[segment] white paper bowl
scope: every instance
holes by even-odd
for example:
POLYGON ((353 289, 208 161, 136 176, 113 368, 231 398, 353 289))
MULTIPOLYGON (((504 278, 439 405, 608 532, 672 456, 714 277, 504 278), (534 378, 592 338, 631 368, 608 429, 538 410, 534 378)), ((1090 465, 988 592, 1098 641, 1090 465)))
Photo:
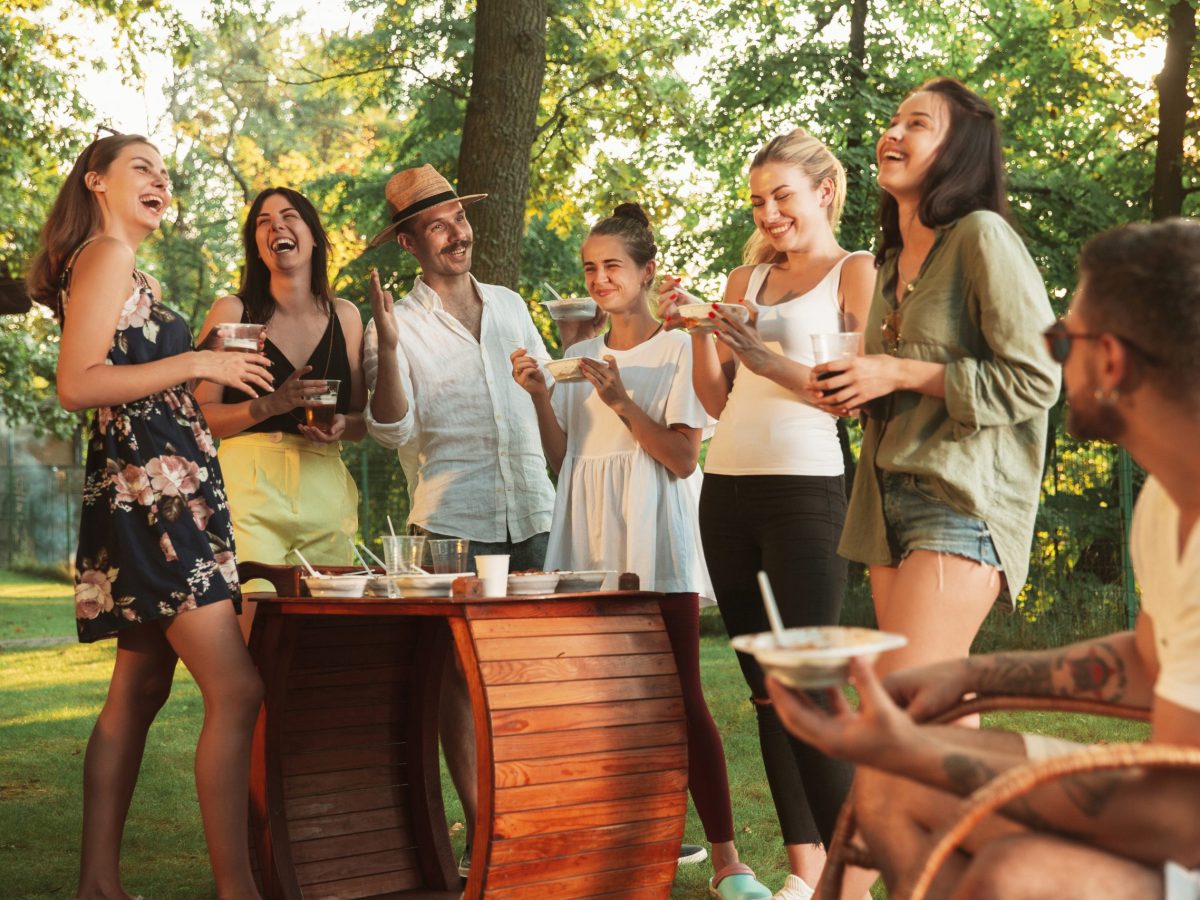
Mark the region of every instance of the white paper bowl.
POLYGON ((544 573, 540 574, 509 574, 508 579, 508 591, 509 595, 526 594, 545 594, 554 593, 560 579, 559 573, 544 573))
POLYGON ((564 298, 560 300, 545 301, 544 305, 553 320, 587 320, 593 318, 597 311, 597 305, 595 301, 589 298, 564 298))
POLYGON ((310 594, 315 598, 355 598, 364 596, 369 576, 365 575, 319 575, 315 576, 304 576, 304 582, 310 594))
POLYGON ((560 359, 553 359, 543 364, 557 382, 572 382, 585 380, 581 365, 583 357, 569 357, 560 359))
MULTIPOLYGON (((709 312, 714 312, 714 303, 695 303, 682 305, 676 308, 683 321, 683 327, 690 331, 712 331, 715 327, 715 320, 709 317, 709 312)), ((745 306, 738 304, 719 303, 715 305, 719 309, 728 317, 737 319, 744 323, 749 320, 749 311, 745 306)))
POLYGON ((740 635, 730 641, 736 650, 753 655, 765 672, 788 686, 799 689, 814 689, 837 686, 847 683, 850 659, 859 656, 872 663, 880 653, 906 645, 908 639, 903 635, 856 627, 823 626, 785 629, 784 644, 780 646, 772 632, 740 635))

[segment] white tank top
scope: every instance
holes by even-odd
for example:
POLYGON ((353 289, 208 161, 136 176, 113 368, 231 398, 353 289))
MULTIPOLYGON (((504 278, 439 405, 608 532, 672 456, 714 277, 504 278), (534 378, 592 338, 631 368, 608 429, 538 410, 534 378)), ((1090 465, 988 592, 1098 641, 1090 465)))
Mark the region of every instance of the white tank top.
MULTIPOLYGON (((706 473, 732 475, 776 475, 839 476, 845 469, 834 417, 808 404, 795 393, 739 365, 729 395, 709 447, 704 468, 706 473)), ((758 330, 768 348, 804 365, 814 365, 810 335, 843 331, 842 313, 838 300, 842 264, 853 255, 871 255, 862 251, 846 255, 806 294, 778 304, 759 307, 758 330)), ((751 274, 745 296, 756 299, 773 265, 768 263, 757 266, 751 274)))

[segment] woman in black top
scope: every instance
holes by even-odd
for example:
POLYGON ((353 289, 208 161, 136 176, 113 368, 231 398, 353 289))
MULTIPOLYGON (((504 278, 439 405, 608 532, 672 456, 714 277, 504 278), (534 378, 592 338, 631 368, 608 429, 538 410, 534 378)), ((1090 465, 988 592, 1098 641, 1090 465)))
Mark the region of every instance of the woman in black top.
MULTIPOLYGON (((291 551, 299 549, 311 563, 346 565, 353 557, 348 541, 357 532, 358 491, 340 456, 340 440, 358 440, 366 433, 362 413, 366 396, 361 367, 362 322, 356 306, 333 295, 327 273, 329 242, 313 204, 293 189, 277 187, 261 192, 251 205, 242 233, 246 257, 239 292, 216 300, 202 328, 202 335, 224 323, 259 323, 267 326, 263 352, 270 360, 277 390, 257 397, 212 383, 201 384, 196 393, 213 434, 222 439, 219 452, 241 559, 277 564, 297 562, 291 551), (304 397, 320 391, 326 378, 341 381, 332 427, 325 431, 305 424, 304 397)), ((248 635, 254 604, 246 603, 241 625, 248 635)))

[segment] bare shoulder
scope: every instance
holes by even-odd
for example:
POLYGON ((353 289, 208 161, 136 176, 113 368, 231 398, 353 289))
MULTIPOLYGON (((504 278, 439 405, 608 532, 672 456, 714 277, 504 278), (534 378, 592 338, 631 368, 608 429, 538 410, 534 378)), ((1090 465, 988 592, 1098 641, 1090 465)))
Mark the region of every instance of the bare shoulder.
POLYGON ((360 311, 352 302, 341 298, 336 298, 334 302, 334 308, 344 333, 353 336, 361 335, 363 331, 363 325, 360 311))
POLYGON ((231 294, 220 296, 213 304, 210 311, 210 316, 220 315, 221 316, 232 316, 237 317, 232 321, 239 321, 244 310, 244 304, 239 296, 231 294))
POLYGON ((73 276, 87 278, 99 277, 103 278, 118 275, 131 279, 135 263, 135 252, 124 242, 110 236, 101 236, 86 245, 79 253, 73 265, 73 276))
POLYGON ((744 299, 744 295, 752 273, 756 267, 755 265, 742 265, 730 272, 727 278, 725 294, 726 299, 733 299, 737 300, 744 299))

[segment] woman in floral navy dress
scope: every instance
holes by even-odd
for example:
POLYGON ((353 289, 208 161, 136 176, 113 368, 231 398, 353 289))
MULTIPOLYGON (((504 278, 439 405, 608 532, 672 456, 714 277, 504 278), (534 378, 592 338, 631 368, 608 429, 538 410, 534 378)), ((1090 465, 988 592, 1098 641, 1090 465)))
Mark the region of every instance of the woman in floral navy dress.
POLYGON ((84 766, 83 833, 78 898, 130 898, 120 883, 119 858, 121 838, 150 724, 169 694, 177 661, 182 658, 202 692, 205 714, 196 754, 196 783, 217 893, 221 899, 256 897, 246 839, 250 740, 263 689, 241 637, 235 612, 240 601, 231 524, 213 442, 188 383, 202 378, 239 388, 269 391, 272 384, 262 355, 193 350, 187 323, 161 303, 159 283, 135 269, 134 250, 158 225, 171 197, 168 176, 158 151, 139 135, 114 135, 93 142, 76 161, 42 231, 42 247, 28 278, 31 297, 53 308, 62 328, 57 387, 60 400, 67 410, 95 409, 90 431, 76 574, 76 614, 81 642, 116 636, 117 654, 108 695, 88 743, 84 766))

